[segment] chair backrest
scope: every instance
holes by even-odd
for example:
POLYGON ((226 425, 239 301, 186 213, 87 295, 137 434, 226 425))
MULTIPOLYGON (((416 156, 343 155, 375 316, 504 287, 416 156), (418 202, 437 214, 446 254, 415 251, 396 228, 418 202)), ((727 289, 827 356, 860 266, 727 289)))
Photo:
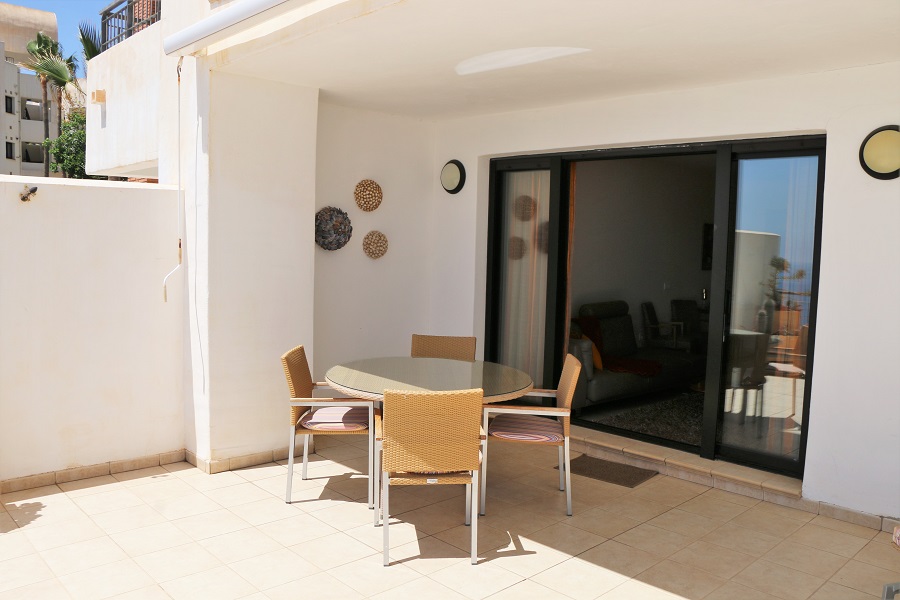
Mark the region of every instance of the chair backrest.
POLYGON ((483 401, 483 389, 433 392, 427 391, 405 391, 385 390, 383 409, 383 470, 388 472, 423 473, 449 473, 479 469, 481 440, 480 436, 483 401))
MULTIPOLYGON (((291 398, 312 398, 313 384, 311 374, 305 352, 304 347, 300 345, 286 352, 281 358, 291 398)), ((309 408, 302 406, 291 406, 291 423, 295 427, 301 415, 309 408)))
POLYGON ((660 337, 660 333, 658 328, 659 323, 653 302, 646 302, 641 304, 641 309, 646 339, 654 339, 660 337))
MULTIPOLYGON (((557 387, 556 395, 557 407, 571 409, 572 402, 578 379, 582 366, 581 362, 572 354, 567 354, 565 360, 559 383, 557 387)), ((567 416, 562 418, 565 437, 569 435, 570 423, 570 417, 567 416)))
POLYGON ((440 358, 469 361, 475 361, 476 345, 476 337, 440 336, 412 334, 411 357, 440 358))
POLYGON ((685 336, 691 337, 700 333, 700 317, 699 306, 695 300, 673 299, 671 302, 671 309, 672 321, 683 323, 683 329, 685 336))

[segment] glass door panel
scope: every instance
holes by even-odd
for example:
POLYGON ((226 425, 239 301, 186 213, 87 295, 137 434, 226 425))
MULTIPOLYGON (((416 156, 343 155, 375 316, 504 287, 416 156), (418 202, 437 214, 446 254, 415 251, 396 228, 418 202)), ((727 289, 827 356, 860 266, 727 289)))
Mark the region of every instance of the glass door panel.
POLYGON ((764 158, 741 158, 737 159, 735 221, 729 315, 725 333, 723 380, 724 400, 720 433, 720 448, 771 457, 763 461, 783 464, 800 461, 807 364, 807 346, 811 319, 817 208, 820 156, 813 155, 764 158))
POLYGON ((548 263, 550 204, 550 170, 502 172, 501 214, 498 266, 499 299, 498 316, 498 340, 499 362, 529 373, 537 386, 543 385, 545 366, 545 340, 547 309, 548 263))

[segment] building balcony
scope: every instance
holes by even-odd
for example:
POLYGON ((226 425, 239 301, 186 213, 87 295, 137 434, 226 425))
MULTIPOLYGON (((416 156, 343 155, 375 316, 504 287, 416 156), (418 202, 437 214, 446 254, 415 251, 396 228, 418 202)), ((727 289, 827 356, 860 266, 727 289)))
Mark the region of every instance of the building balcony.
POLYGON ((161 0, 115 0, 100 13, 101 19, 101 49, 104 51, 160 20, 161 14, 161 0))

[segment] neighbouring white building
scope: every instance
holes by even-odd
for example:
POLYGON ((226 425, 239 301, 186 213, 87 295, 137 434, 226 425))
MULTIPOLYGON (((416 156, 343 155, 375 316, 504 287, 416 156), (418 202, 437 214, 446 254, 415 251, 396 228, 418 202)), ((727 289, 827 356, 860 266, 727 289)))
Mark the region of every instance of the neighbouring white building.
MULTIPOLYGON (((724 167, 711 190, 729 206, 728 165, 736 148, 779 141, 814 145, 820 157, 820 212, 814 221, 817 253, 814 335, 803 413, 799 459, 803 501, 849 509, 851 515, 900 518, 900 388, 897 383, 900 341, 900 179, 875 180, 860 168, 859 145, 871 130, 900 123, 900 5, 894 0, 795 0, 745 3, 696 0, 625 3, 586 1, 551 3, 538 0, 187 0, 162 3, 162 19, 92 59, 88 72, 88 173, 153 178, 182 189, 179 210, 172 214, 171 262, 176 268, 181 247, 186 255, 167 298, 183 316, 179 361, 143 364, 161 380, 177 382, 178 395, 149 401, 140 437, 116 441, 114 458, 100 435, 82 444, 81 464, 178 450, 178 438, 192 461, 212 472, 271 459, 286 451, 286 389, 278 357, 298 342, 307 345, 317 379, 333 364, 366 356, 408 353, 411 332, 478 335, 479 354, 492 352, 490 302, 497 283, 489 277, 499 243, 493 231, 492 195, 500 159, 535 156, 552 165, 600 156, 649 155, 684 148, 713 155, 724 167), (329 204, 348 210, 355 231, 347 247, 330 253, 314 245, 314 214, 329 204), (372 213, 356 209, 352 190, 363 179, 375 179, 384 190, 384 203, 372 213), (459 193, 445 194, 438 175, 451 158, 463 163, 468 177, 459 193), (373 261, 361 251, 362 236, 371 229, 386 233, 391 246, 384 257, 373 261), (178 418, 154 419, 155 410, 178 418)), ((728 273, 725 259, 713 258, 710 329, 725 306, 717 273, 728 273)), ((43 463, 49 471, 73 466, 50 450, 43 463)), ((719 455, 718 443, 705 443, 702 453, 719 455)), ((30 475, 9 467, 0 479, 30 475)), ((718 229, 717 249, 733 243, 718 229)), ((613 250, 594 261, 624 259, 613 250)))
MULTIPOLYGON (((24 72, 16 65, 29 59, 26 47, 28 42, 34 40, 39 31, 57 40, 57 21, 54 13, 4 3, 0 3, 0 52, 4 59, 2 76, 4 97, 4 110, 0 115, 0 125, 4 134, 3 166, 0 173, 12 175, 41 175, 43 171, 43 150, 42 143, 44 139, 42 93, 39 79, 32 72, 24 72)), ((57 138, 58 118, 51 92, 48 101, 50 116, 50 138, 57 138)))

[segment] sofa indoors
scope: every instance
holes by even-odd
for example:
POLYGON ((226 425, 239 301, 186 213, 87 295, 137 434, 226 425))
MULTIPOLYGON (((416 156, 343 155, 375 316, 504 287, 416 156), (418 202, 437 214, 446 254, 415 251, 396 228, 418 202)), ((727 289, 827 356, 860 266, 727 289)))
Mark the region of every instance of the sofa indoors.
POLYGON ((681 350, 655 347, 638 347, 628 304, 623 301, 609 301, 581 305, 577 318, 572 321, 569 349, 583 364, 572 406, 575 411, 591 405, 625 399, 663 390, 685 388, 703 379, 706 357, 681 350), (602 360, 602 370, 594 367, 592 340, 598 349, 602 360))

